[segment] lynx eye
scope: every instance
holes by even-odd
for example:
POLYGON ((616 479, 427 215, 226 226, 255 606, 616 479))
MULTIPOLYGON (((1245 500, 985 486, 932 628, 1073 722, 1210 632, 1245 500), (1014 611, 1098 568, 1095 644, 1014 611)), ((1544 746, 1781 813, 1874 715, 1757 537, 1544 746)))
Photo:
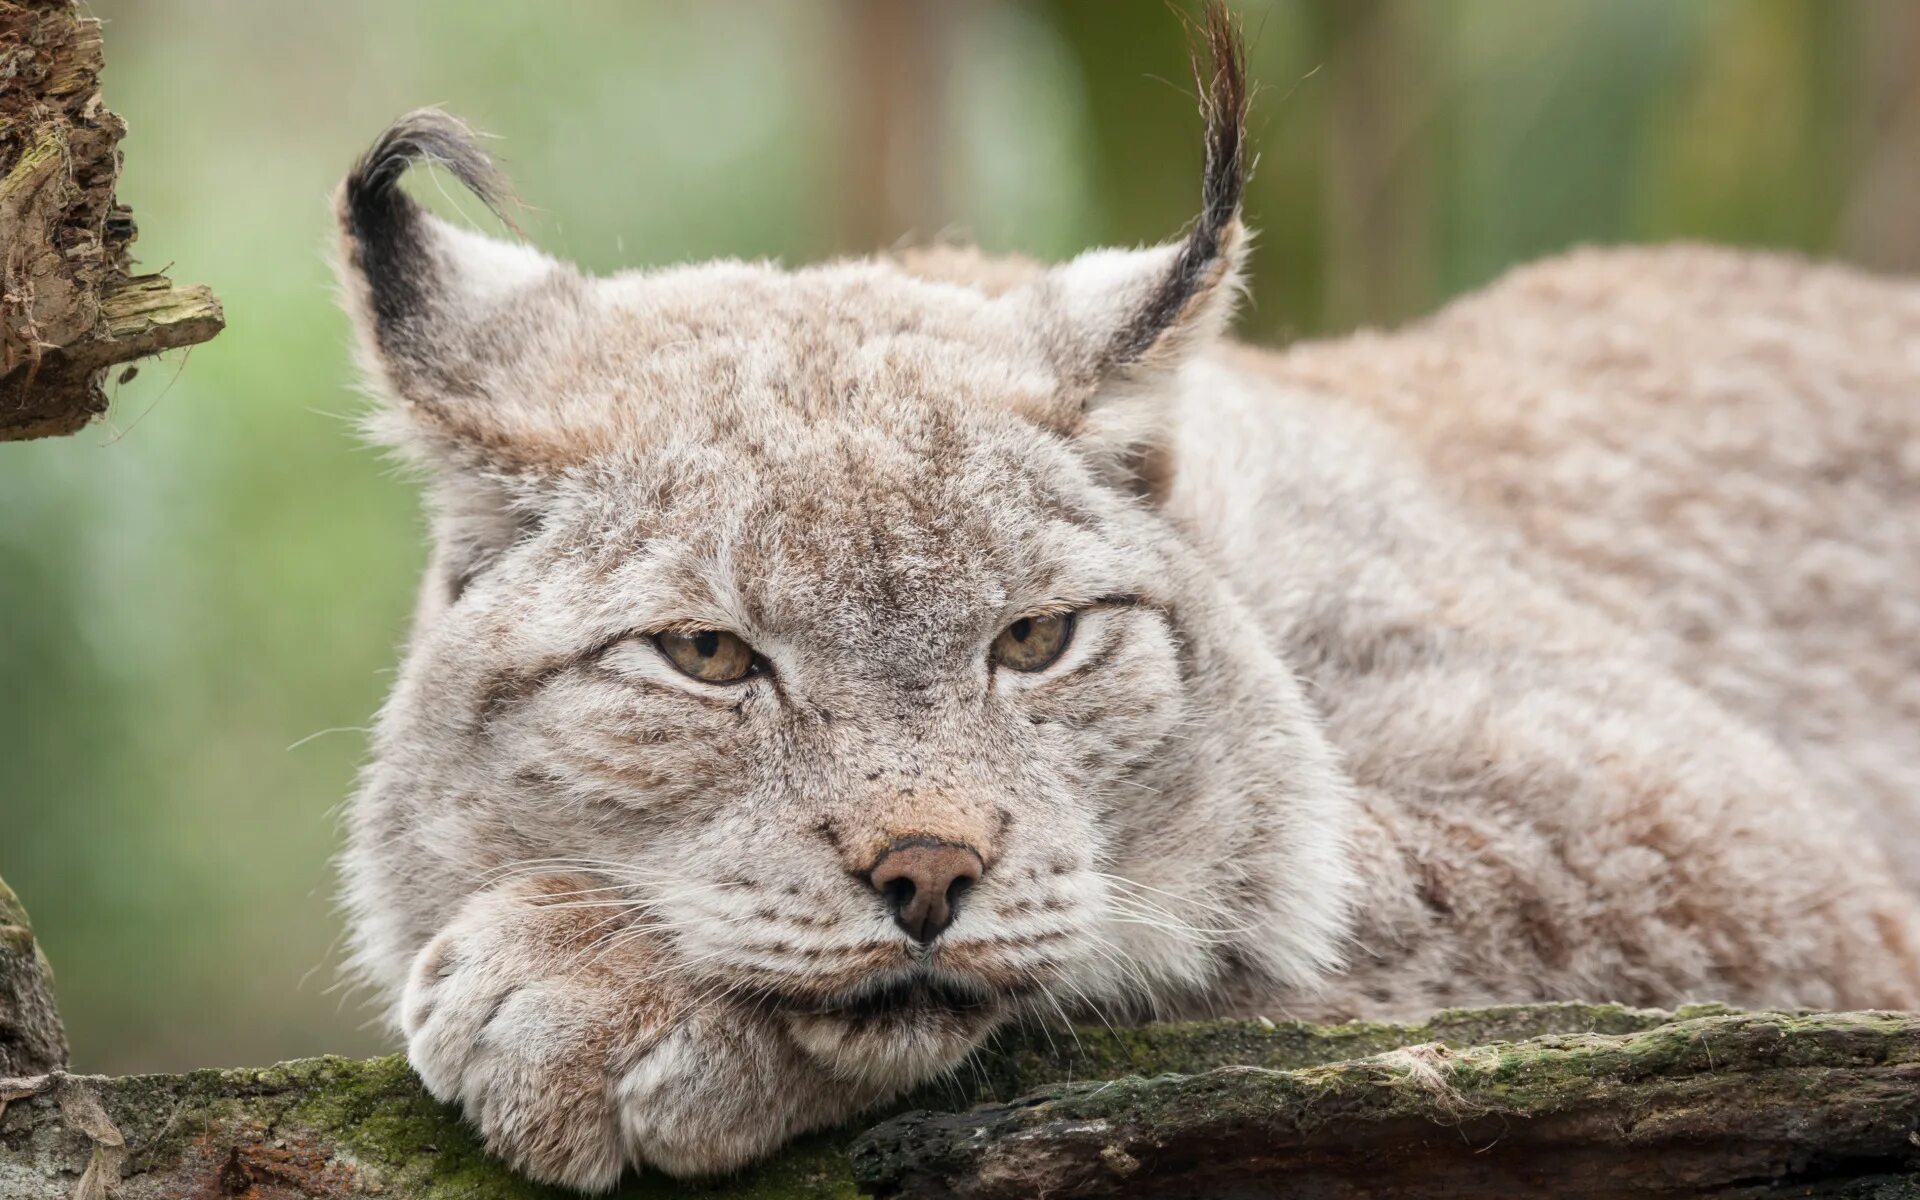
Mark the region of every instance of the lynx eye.
POLYGON ((1037 672, 1053 664, 1062 654, 1071 640, 1076 616, 1071 612, 1024 617, 1014 622, 998 635, 989 651, 994 664, 1016 671, 1037 672))
POLYGON ((738 636, 729 632, 715 630, 664 631, 653 638, 661 654, 674 666, 689 677, 712 684, 725 684, 744 680, 755 672, 757 661, 752 649, 738 636))

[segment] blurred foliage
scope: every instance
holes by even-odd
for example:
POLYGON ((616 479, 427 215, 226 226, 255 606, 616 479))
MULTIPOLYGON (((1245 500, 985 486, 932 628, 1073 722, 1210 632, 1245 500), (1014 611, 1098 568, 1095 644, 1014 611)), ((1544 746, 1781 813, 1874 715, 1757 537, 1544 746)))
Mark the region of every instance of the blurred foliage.
MULTIPOLYGON (((0 447, 0 871, 28 902, 55 963, 78 1066, 110 1071, 245 1063, 382 1044, 364 1009, 335 992, 330 867, 337 821, 405 627, 422 534, 409 489, 351 430, 357 399, 326 265, 329 191, 357 151, 398 111, 436 101, 488 128, 534 209, 523 223, 547 248, 601 270, 723 255, 808 259, 946 231, 1045 256, 1169 237, 1194 210, 1199 148, 1178 18, 1158 0, 633 3, 502 0, 90 0, 107 25, 108 101, 130 121, 123 194, 141 220, 145 261, 214 287, 227 304, 229 330, 186 358, 149 364, 119 388, 111 421, 68 440, 0 447)), ((1901 0, 1242 0, 1257 78, 1252 335, 1284 338, 1410 317, 1520 261, 1579 242, 1697 237, 1845 255, 1877 266, 1914 268, 1920 6, 1901 0)))

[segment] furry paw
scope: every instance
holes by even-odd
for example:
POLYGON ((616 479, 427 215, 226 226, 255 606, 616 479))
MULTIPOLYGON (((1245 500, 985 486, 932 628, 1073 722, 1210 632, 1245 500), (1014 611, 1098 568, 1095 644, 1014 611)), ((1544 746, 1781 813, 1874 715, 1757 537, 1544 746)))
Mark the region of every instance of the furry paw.
POLYGON ((664 993, 649 996, 619 964, 595 960, 600 909, 566 906, 564 895, 591 884, 564 877, 552 877, 491 890, 471 898, 453 922, 417 954, 400 1006, 409 1060, 433 1096, 460 1104, 491 1150, 530 1178, 586 1190, 609 1190, 628 1160, 617 1095, 619 1080, 654 1044, 672 1015, 664 993))
POLYGON ((453 922, 417 954, 402 1000, 401 1016, 410 1061, 432 1095, 461 1105, 491 1151, 530 1178, 584 1190, 610 1190, 628 1163, 648 1165, 679 1176, 732 1170, 767 1154, 796 1133, 840 1119, 876 1097, 880 1089, 836 1080, 795 1043, 783 1023, 753 1008, 702 997, 711 990, 688 978, 660 943, 608 922, 605 907, 569 904, 595 881, 556 876, 508 885, 471 897, 453 922))

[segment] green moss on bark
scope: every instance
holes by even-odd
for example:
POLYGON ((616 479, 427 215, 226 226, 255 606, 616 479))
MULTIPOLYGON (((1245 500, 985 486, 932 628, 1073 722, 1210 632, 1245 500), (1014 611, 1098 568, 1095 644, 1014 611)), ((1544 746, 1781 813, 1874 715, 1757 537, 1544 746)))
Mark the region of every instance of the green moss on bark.
MULTIPOLYGON (((885 1195, 967 1196, 1276 1194, 1281 1181, 1375 1196, 1418 1195, 1435 1179, 1477 1196, 1550 1194, 1607 1196, 1612 1185, 1681 1184, 1707 1195, 1730 1177, 1817 1182, 1820 1195, 1881 1196, 1919 1148, 1906 1139, 1920 1124, 1920 1017, 1896 1014, 1740 1014, 1712 1005, 1669 1014, 1610 1005, 1558 1004, 1441 1012, 1425 1023, 1320 1025, 1225 1021, 1128 1029, 1009 1030, 953 1077, 847 1128, 803 1138, 765 1164, 732 1178, 684 1184, 650 1172, 628 1177, 618 1195, 633 1198, 704 1196, 749 1200, 852 1200, 864 1186, 885 1195)), ((23 1200, 112 1195, 119 1200, 208 1195, 307 1197, 403 1196, 420 1200, 531 1200, 568 1194, 519 1179, 486 1154, 456 1111, 430 1098, 400 1056, 371 1059, 315 1058, 265 1068, 109 1079, 59 1074, 0 1081, 0 1196, 23 1200)), ((0 882, 0 1000, 9 979, 42 978, 24 907, 0 882)), ((21 1040, 7 1013, 0 1006, 0 1050, 21 1040)))
MULTIPOLYGON (((1475 1194, 1498 1195, 1501 1166, 1549 1145, 1573 1169, 1605 1174, 1683 1144, 1739 1141, 1741 1170, 1774 1170, 1756 1138, 1776 1140, 1786 1172, 1827 1157, 1886 1150, 1920 1120, 1920 1026, 1913 1017, 1888 1014, 1751 1016, 1702 1009, 1688 1019, 1612 1006, 1553 1005, 1440 1014, 1427 1024, 1326 1026, 1225 1022, 1121 1030, 1029 1031, 1007 1035, 952 1087, 927 1088, 908 1102, 924 1109, 885 1123, 860 1145, 862 1182, 901 1195, 1031 1195, 1032 1191, 969 1191, 950 1181, 1029 1168, 1039 1146, 1052 1172, 1094 1171, 1097 1187, 1139 1189, 1141 1179, 1181 1180, 1193 1161, 1235 1163, 1259 1172, 1308 1145, 1323 1163, 1344 1155, 1409 1163, 1455 1152, 1492 1182, 1475 1194), (983 1098, 999 1106, 952 1115, 983 1098)), ((514 1177, 485 1154, 456 1112, 428 1097, 402 1059, 309 1059, 268 1068, 112 1079, 59 1076, 16 1090, 0 1120, 0 1195, 65 1200, 100 1150, 85 1107, 92 1100, 124 1147, 107 1156, 128 1197, 233 1193, 503 1200, 564 1195, 514 1177)), ((806 1137, 765 1165, 732 1179, 685 1184, 647 1173, 629 1178, 621 1196, 841 1200, 859 1194, 848 1156, 857 1128, 806 1137)))
MULTIPOLYGON (((1245 1065, 1054 1087, 1020 1101, 959 1114, 915 1112, 884 1123, 861 1138, 853 1150, 857 1177, 879 1195, 994 1199, 1039 1195, 1168 1195, 1568 1196, 1744 1194, 1750 1184, 1806 1182, 1824 1196, 1836 1188, 1881 1187, 1896 1173, 1920 1169, 1920 1018, 1910 1014, 1733 1014, 1717 1011, 1619 1033, 1565 1032, 1483 1046, 1416 1044, 1358 1060, 1284 1069, 1245 1065)), ((1525 1009, 1445 1015, 1428 1027, 1514 1032, 1533 1026, 1525 1009)), ((1634 1026, 1645 1015, 1605 1009, 1592 1015, 1634 1026)), ((1359 1030, 1335 1035, 1348 1046, 1359 1030)))

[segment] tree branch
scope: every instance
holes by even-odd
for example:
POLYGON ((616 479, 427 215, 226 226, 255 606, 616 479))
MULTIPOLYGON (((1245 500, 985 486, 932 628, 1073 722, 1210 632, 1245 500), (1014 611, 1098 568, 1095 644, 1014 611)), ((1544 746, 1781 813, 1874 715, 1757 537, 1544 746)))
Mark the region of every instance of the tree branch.
MULTIPOLYGON (((860 1123, 801 1140, 762 1166, 731 1179, 687 1186, 649 1172, 627 1179, 622 1197, 851 1198, 863 1190, 885 1197, 1204 1196, 1756 1196, 1790 1184, 1795 1195, 1895 1197, 1920 1188, 1920 1014, 1741 1014, 1713 1005, 1666 1013, 1603 1005, 1554 1004, 1443 1012, 1422 1025, 1355 1023, 1337 1026, 1231 1021, 1140 1028, 1011 1031, 948 1080, 860 1123)), ((0 1195, 10 1200, 141 1200, 190 1196, 523 1200, 564 1194, 520 1180, 486 1155, 459 1114, 429 1097, 400 1056, 369 1060, 309 1059, 268 1068, 120 1078, 49 1073, 0 1080, 0 1195)), ((0 1065, 0 1074, 64 1059, 65 1048, 23 910, 0 883, 0 1048, 40 1047, 0 1065)))
POLYGON ((1046 1196, 1365 1196, 1374 1200, 1442 1196, 1506 1197, 1755 1196, 1791 1186, 1793 1195, 1914 1195, 1920 1187, 1920 1018, 1910 1014, 1733 1014, 1685 1020, 1626 1035, 1554 1035, 1512 1044, 1453 1049, 1437 1044, 1417 1045, 1363 1060, 1293 1071, 1243 1067, 1055 1088, 1017 1103, 960 1114, 915 1113, 885 1122, 852 1148, 856 1178, 877 1196, 996 1200, 1046 1196))

